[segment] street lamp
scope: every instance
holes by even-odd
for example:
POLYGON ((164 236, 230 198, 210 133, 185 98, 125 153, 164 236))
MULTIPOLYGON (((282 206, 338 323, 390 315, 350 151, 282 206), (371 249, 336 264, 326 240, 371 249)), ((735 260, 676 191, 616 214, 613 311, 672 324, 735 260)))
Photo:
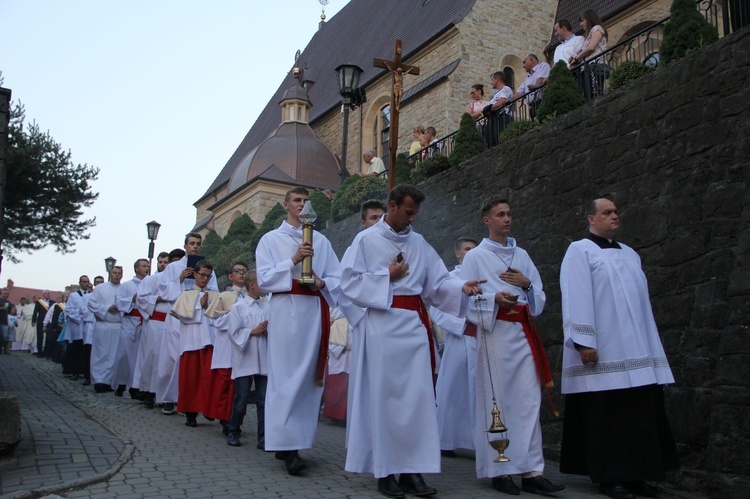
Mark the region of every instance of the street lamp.
POLYGON ((107 272, 108 279, 107 277, 109 283, 109 275, 115 266, 116 262, 115 258, 110 256, 104 259, 106 272, 107 272))
POLYGON ((154 242, 157 238, 159 230, 161 225, 157 221, 152 221, 146 224, 147 228, 148 239, 150 240, 148 252, 149 265, 151 267, 154 254, 155 245, 154 242))
POLYGON ((339 91, 342 98, 343 116, 343 135, 342 144, 341 163, 339 171, 340 182, 342 183, 347 174, 346 163, 348 132, 348 118, 349 108, 354 109, 366 101, 364 89, 359 87, 359 83, 360 77, 363 71, 359 66, 352 64, 342 64, 336 68, 338 79, 339 91))

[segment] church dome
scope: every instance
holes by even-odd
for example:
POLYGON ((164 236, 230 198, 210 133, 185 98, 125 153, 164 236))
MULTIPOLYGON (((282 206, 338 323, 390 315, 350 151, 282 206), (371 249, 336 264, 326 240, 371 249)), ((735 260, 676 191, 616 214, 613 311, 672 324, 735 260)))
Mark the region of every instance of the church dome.
POLYGON ((230 194, 255 179, 262 179, 324 189, 335 189, 339 182, 339 161, 330 149, 317 138, 308 124, 294 121, 288 121, 283 123, 263 142, 244 157, 239 163, 230 177, 228 190, 230 194))

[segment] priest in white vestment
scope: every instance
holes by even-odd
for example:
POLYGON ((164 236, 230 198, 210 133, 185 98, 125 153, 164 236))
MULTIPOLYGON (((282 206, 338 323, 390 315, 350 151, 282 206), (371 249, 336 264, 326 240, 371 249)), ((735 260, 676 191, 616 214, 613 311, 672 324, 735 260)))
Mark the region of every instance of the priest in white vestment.
POLYGON ((678 468, 676 449, 664 407, 662 386, 675 382, 657 330, 649 297, 647 278, 642 271, 640 257, 633 249, 614 239, 621 227, 616 205, 611 200, 602 198, 590 203, 587 214, 589 231, 585 238, 570 245, 563 260, 560 277, 564 336, 562 390, 566 398, 560 466, 561 472, 587 475, 600 486, 605 494, 622 499, 639 496, 656 497, 661 490, 646 481, 663 481, 666 471, 678 468))
POLYGON ((136 368, 132 385, 145 393, 143 401, 145 407, 150 409, 154 407, 156 398, 156 373, 159 351, 164 331, 164 325, 170 305, 158 296, 158 287, 161 275, 169 262, 169 253, 161 252, 157 257, 157 272, 144 278, 139 287, 136 301, 136 305, 143 319, 136 363, 136 368))
POLYGON ((117 289, 120 287, 123 273, 122 267, 116 265, 109 274, 109 281, 96 287, 88 302, 88 309, 96 316, 96 321, 91 350, 91 380, 97 393, 108 391, 115 388, 114 381, 114 369, 120 335, 122 316, 115 303, 117 289))
POLYGON ((115 363, 113 384, 117 387, 115 396, 121 396, 128 385, 131 398, 137 398, 142 399, 138 387, 133 385, 134 376, 138 374, 135 371, 143 321, 140 311, 136 305, 138 291, 142 281, 150 273, 150 265, 147 259, 138 259, 134 265, 135 277, 121 285, 117 290, 115 303, 119 311, 123 314, 115 363))
POLYGON ((67 324, 65 329, 64 340, 67 344, 63 358, 63 374, 75 377, 83 375, 86 380, 90 379, 90 372, 86 369, 84 344, 85 323, 84 319, 91 316, 88 306, 88 294, 91 289, 91 283, 89 277, 82 274, 79 278, 79 289, 69 295, 65 311, 67 320, 67 324))
POLYGON ((16 340, 19 350, 27 350, 34 353, 36 346, 36 331, 32 324, 32 318, 35 307, 35 303, 26 303, 26 298, 21 297, 20 303, 17 307, 17 317, 18 315, 17 326, 16 340))
POLYGON ((511 228, 511 209, 507 199, 492 197, 483 202, 481 209, 484 224, 489 228, 489 236, 465 256, 460 277, 467 279, 486 278, 482 300, 474 299, 467 317, 477 329, 476 394, 476 470, 478 478, 492 478, 492 485, 496 490, 512 495, 520 494, 520 490, 511 475, 521 475, 521 487, 524 491, 549 494, 565 489, 564 485, 552 483, 543 476, 544 462, 540 413, 543 390, 552 386, 551 374, 543 348, 532 319, 543 311, 546 299, 540 276, 528 253, 517 245, 515 239, 509 236, 511 228), (493 462, 499 455, 489 444, 489 440, 499 439, 500 435, 486 432, 492 423, 493 397, 495 397, 502 421, 507 427, 507 434, 510 444, 505 453, 510 462, 493 462))
MULTIPOLYGON (((439 368, 436 392, 441 453, 445 456, 451 457, 455 456, 455 449, 475 449, 475 426, 476 336, 475 330, 466 331, 466 318, 444 313, 435 307, 430 307, 430 316, 434 323, 446 332, 442 357, 439 368)), ((477 246, 477 241, 463 237, 457 240, 454 247, 454 252, 459 262, 449 275, 460 278, 461 266, 466 253, 477 246)))
POLYGON ((477 282, 467 282, 450 277, 444 264, 433 248, 411 227, 425 195, 411 185, 400 185, 389 194, 388 212, 378 223, 356 236, 342 262, 341 292, 355 305, 364 309, 365 315, 355 325, 351 364, 347 432, 346 471, 374 474, 378 481, 378 491, 390 497, 403 497, 405 490, 423 496, 436 494, 436 490, 426 484, 421 473, 440 473, 440 449, 434 389, 435 351, 426 307, 422 299, 457 317, 465 312, 467 300, 464 296, 481 291, 477 282), (399 481, 394 477, 401 472, 399 481))
POLYGON ((322 392, 322 384, 328 345, 329 317, 328 307, 336 304, 340 277, 339 262, 327 238, 314 230, 312 244, 303 242, 300 213, 309 197, 308 191, 301 187, 295 187, 286 193, 283 205, 288 215, 280 227, 264 235, 256 249, 258 284, 264 292, 271 293, 268 337, 268 384, 266 398, 267 412, 271 415, 266 422, 265 449, 277 451, 278 458, 283 458, 288 473, 294 475, 306 467, 297 450, 310 448, 314 445, 322 392), (301 277, 301 263, 305 256, 313 256, 314 284, 298 284, 297 279, 301 277))

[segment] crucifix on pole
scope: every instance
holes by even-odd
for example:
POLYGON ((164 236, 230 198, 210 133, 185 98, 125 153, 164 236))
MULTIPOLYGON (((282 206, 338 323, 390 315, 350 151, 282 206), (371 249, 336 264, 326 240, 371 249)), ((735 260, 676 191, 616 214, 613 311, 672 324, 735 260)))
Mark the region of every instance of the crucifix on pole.
POLYGON ((385 68, 391 72, 392 80, 392 88, 390 118, 390 137, 389 142, 390 148, 388 178, 388 190, 390 191, 395 185, 395 164, 398 145, 399 109, 403 92, 403 75, 408 74, 419 75, 419 67, 407 65, 403 64, 401 59, 402 51, 402 40, 396 39, 394 45, 394 56, 393 61, 377 58, 373 59, 373 66, 380 68, 385 68))

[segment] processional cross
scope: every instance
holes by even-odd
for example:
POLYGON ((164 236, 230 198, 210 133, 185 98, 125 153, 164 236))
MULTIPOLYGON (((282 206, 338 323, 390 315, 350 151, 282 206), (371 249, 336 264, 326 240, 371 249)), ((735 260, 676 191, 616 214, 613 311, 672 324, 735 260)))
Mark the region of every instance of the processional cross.
POLYGON ((389 191, 395 186, 395 165, 398 146, 399 122, 399 109, 403 92, 403 75, 408 74, 419 75, 419 67, 407 65, 403 64, 401 59, 402 51, 402 40, 396 39, 394 45, 394 56, 393 61, 377 58, 373 60, 374 67, 383 68, 387 69, 391 72, 392 80, 392 88, 390 118, 389 161, 388 187, 389 191))

